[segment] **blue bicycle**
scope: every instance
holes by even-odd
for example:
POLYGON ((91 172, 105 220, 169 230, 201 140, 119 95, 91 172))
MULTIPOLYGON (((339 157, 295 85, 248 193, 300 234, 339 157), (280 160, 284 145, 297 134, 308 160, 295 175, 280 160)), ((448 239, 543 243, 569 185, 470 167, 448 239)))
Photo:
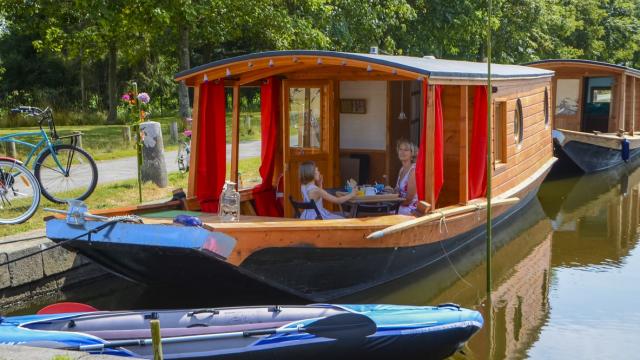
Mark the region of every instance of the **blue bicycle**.
POLYGON ((47 108, 43 110, 35 107, 21 106, 10 111, 14 113, 21 113, 38 120, 39 131, 17 133, 0 137, 0 142, 11 142, 31 148, 23 165, 27 166, 34 158, 33 172, 40 186, 42 195, 51 201, 57 203, 64 203, 70 199, 84 200, 92 194, 97 184, 98 176, 97 167, 92 157, 85 151, 77 145, 78 134, 59 136, 56 130, 51 108, 47 108), (35 144, 17 139, 21 137, 34 137, 41 137, 40 141, 35 144), (50 138, 43 128, 44 121, 49 125, 50 138), (62 143, 67 139, 71 143, 62 143))

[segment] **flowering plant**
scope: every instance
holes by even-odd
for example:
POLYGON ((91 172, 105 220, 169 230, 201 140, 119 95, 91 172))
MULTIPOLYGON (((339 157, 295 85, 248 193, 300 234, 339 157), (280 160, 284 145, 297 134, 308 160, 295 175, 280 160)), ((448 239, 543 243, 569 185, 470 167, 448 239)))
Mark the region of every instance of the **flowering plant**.
POLYGON ((137 93, 137 87, 134 82, 134 91, 129 91, 121 96, 121 99, 125 104, 129 113, 130 121, 133 124, 144 121, 145 118, 149 116, 150 112, 147 110, 150 100, 150 96, 145 92, 137 93))
POLYGON ((143 159, 142 150, 143 133, 140 125, 150 113, 146 110, 150 101, 150 96, 145 92, 138 93, 137 83, 133 82, 132 84, 133 90, 131 90, 121 96, 121 100, 124 102, 129 114, 130 124, 133 128, 133 132, 137 134, 136 139, 137 162, 138 168, 138 179, 139 201, 142 202, 142 175, 141 171, 143 159))

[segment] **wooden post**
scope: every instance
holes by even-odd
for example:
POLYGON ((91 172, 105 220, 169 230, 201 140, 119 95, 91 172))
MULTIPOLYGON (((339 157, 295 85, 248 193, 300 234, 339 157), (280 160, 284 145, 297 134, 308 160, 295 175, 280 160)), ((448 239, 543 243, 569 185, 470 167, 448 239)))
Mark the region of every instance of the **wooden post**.
POLYGON ((435 101, 434 103, 435 95, 435 85, 428 85, 427 103, 424 104, 427 115, 427 127, 426 140, 425 159, 426 163, 425 170, 425 199, 431 206, 431 210, 435 210, 436 206, 434 202, 434 170, 435 166, 434 162, 435 146, 434 142, 435 138, 435 101))
POLYGON ((170 125, 170 139, 172 143, 177 143, 178 141, 178 123, 176 122, 172 122, 170 125))
POLYGON ((233 98, 232 121, 232 130, 231 163, 231 173, 230 175, 231 181, 239 185, 238 182, 238 166, 239 144, 239 133, 240 111, 239 107, 240 103, 239 99, 240 95, 240 88, 237 84, 233 86, 233 98))
POLYGON ((151 320, 150 325, 152 338, 153 354, 153 360, 163 360, 163 355, 161 339, 160 324, 159 320, 151 320))
POLYGON ((198 144, 199 136, 198 130, 200 121, 199 116, 200 83, 194 87, 194 96, 192 114, 192 125, 191 123, 192 131, 191 142, 190 165, 187 193, 187 199, 195 196, 196 183, 195 182, 195 175, 197 171, 198 144))
POLYGON ((618 92, 619 96, 617 102, 618 112, 618 116, 616 121, 617 125, 613 132, 617 132, 619 129, 626 130, 625 125, 625 114, 626 92, 626 76, 624 73, 620 75, 620 83, 618 87, 618 92))
POLYGON ((131 134, 131 128, 128 126, 126 126, 122 128, 123 141, 126 145, 130 144, 132 139, 131 134))
POLYGON ((635 103, 634 105, 635 95, 635 88, 634 77, 624 75, 626 79, 625 94, 625 98, 626 100, 624 105, 625 111, 625 130, 631 134, 635 131, 634 126, 634 111, 635 103))
POLYGON ((17 156, 16 146, 15 142, 14 142, 8 141, 10 142, 5 142, 5 145, 6 155, 11 158, 16 158, 17 156))
POLYGON ((459 119, 460 133, 459 154, 460 158, 459 167, 460 180, 459 189, 459 202, 465 205, 468 201, 468 121, 468 86, 462 85, 460 88, 460 114, 459 119))
POLYGON ((76 140, 76 146, 80 148, 83 148, 82 139, 82 133, 79 131, 73 131, 74 136, 75 134, 76 140))

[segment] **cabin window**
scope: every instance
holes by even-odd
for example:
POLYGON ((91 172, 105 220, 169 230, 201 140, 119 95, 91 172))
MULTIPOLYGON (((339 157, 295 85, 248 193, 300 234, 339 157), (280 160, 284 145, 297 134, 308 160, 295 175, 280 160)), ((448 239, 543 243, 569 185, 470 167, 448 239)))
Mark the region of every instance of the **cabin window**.
POLYGON ((506 121, 507 117, 506 110, 506 101, 495 102, 494 107, 493 140, 493 148, 494 164, 506 163, 506 121))
POLYGON ((522 143, 523 137, 523 119, 522 106, 521 99, 518 98, 516 102, 513 121, 514 123, 514 134, 515 140, 518 145, 522 143))
POLYGON ((561 115, 572 116, 577 114, 578 110, 579 93, 580 85, 580 79, 558 79, 556 87, 556 104, 555 115, 561 115))
POLYGON ((546 128, 549 124, 549 100, 548 89, 549 88, 545 87, 544 96, 544 120, 545 126, 546 128))
POLYGON ((322 93, 321 88, 317 87, 310 87, 306 88, 290 88, 289 99, 289 109, 290 147, 295 148, 313 148, 318 149, 321 147, 322 123, 321 111, 322 105, 321 97, 322 93))

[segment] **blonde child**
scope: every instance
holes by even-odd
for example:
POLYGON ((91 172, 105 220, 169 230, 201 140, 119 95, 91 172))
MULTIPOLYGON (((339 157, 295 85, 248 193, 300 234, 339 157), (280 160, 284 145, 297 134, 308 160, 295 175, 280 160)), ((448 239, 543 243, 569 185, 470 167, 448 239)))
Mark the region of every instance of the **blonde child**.
MULTIPOLYGON (((323 199, 335 204, 342 204, 355 196, 355 189, 348 195, 337 197, 330 194, 323 189, 322 188, 322 176, 313 160, 301 163, 299 171, 299 175, 301 186, 301 192, 305 202, 309 202, 314 201, 323 219, 340 219, 344 217, 330 212, 323 207, 323 199)), ((316 214, 314 210, 304 210, 301 215, 300 219, 316 219, 316 214)))

